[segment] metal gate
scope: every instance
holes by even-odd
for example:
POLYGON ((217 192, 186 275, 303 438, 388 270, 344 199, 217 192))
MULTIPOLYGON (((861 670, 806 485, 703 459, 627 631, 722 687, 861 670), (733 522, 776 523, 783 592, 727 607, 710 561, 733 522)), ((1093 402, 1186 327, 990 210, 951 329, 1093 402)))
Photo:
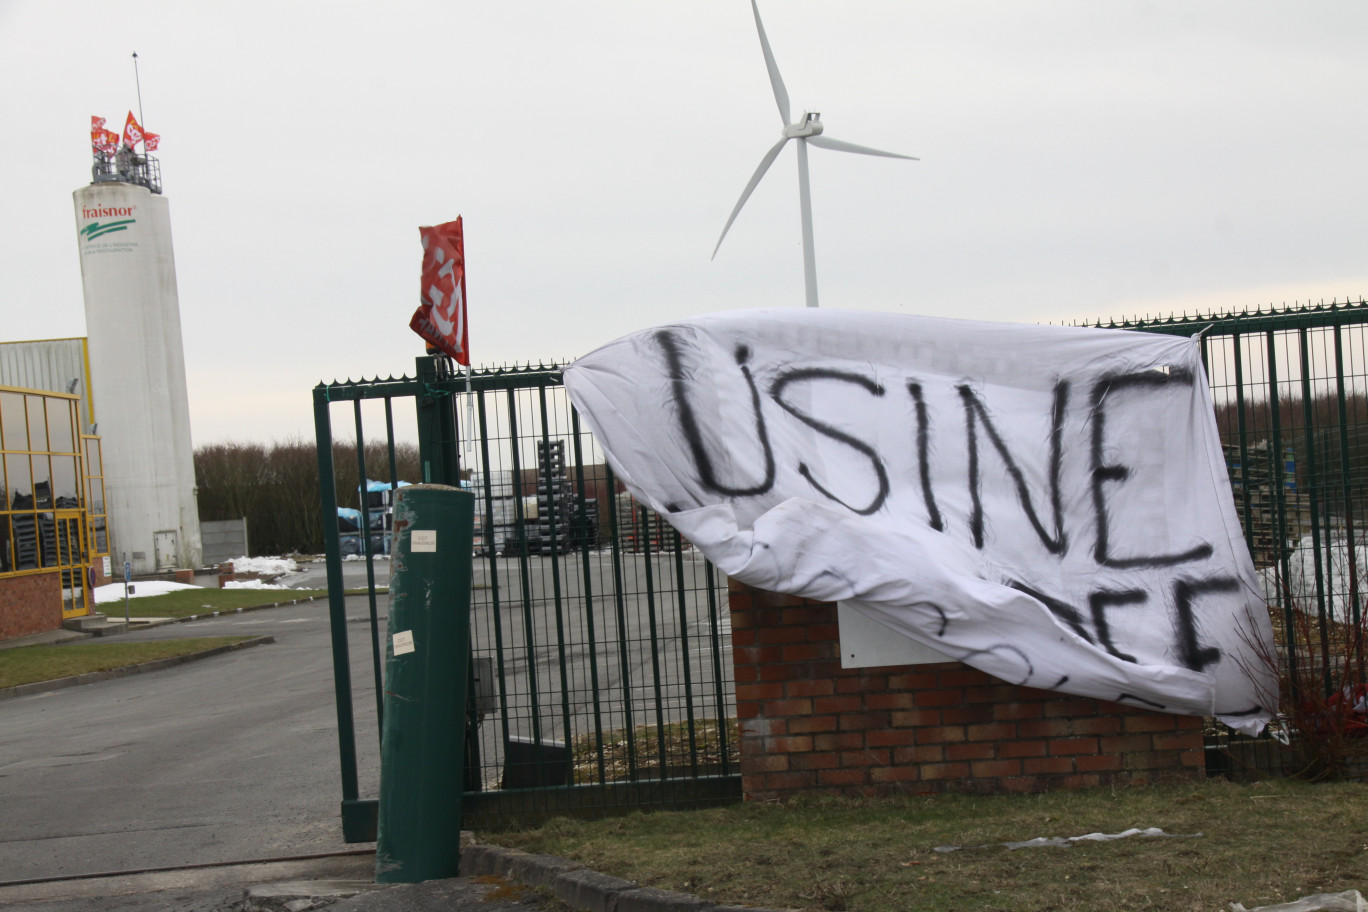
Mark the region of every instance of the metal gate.
POLYGON ((472 598, 472 701, 469 709, 464 814, 469 827, 527 824, 554 815, 604 815, 637 808, 679 808, 740 799, 740 785, 726 579, 670 527, 624 492, 568 401, 557 367, 479 371, 470 378, 452 376, 445 361, 418 358, 416 378, 320 383, 314 394, 338 721, 345 837, 350 842, 373 840, 378 776, 386 595, 376 580, 384 575, 389 546, 390 495, 397 484, 427 482, 464 486, 477 496, 472 598), (417 411, 418 457, 395 440, 396 408, 417 411), (365 584, 347 591, 343 567, 346 559, 365 564, 365 584), (335 446, 333 423, 340 408, 351 442, 335 446), (334 517, 340 507, 359 515, 343 533, 334 517))
POLYGON ((1361 694, 1368 668, 1364 652, 1364 584, 1368 561, 1365 521, 1368 510, 1368 303, 1359 302, 1206 316, 1135 320, 1097 325, 1200 337, 1237 511, 1269 605, 1275 631, 1275 652, 1266 659, 1276 666, 1283 689, 1282 716, 1271 733, 1292 740, 1292 750, 1282 748, 1266 734, 1262 739, 1245 739, 1212 725, 1208 732, 1208 770, 1239 775, 1249 769, 1277 775, 1308 770, 1308 752, 1294 749, 1310 730, 1347 723, 1354 737, 1368 736, 1368 716, 1339 719, 1334 704, 1339 694, 1361 694))

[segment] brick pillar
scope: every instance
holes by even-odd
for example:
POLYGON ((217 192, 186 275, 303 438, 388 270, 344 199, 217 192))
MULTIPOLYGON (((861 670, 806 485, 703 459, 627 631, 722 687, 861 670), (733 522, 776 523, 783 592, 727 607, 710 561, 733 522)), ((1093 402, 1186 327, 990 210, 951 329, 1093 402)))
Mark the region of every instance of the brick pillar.
POLYGON ((764 592, 732 580, 729 591, 744 795, 749 799, 781 798, 804 791, 870 794, 895 790, 999 792, 1088 787, 1112 783, 1138 783, 1155 778, 1204 776, 1202 720, 1012 685, 961 663, 842 670, 835 604, 764 592))

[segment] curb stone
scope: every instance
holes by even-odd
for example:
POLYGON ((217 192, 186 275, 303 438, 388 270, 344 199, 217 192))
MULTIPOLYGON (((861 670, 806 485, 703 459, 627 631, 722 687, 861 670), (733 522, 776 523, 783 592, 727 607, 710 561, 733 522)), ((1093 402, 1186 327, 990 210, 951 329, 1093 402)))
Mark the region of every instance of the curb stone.
POLYGON ((620 895, 638 887, 635 883, 583 868, 561 874, 551 885, 552 892, 556 897, 569 905, 592 912, 616 912, 617 900, 620 895))
POLYGON ((532 886, 547 888, 559 899, 569 905, 587 912, 786 912, 758 907, 714 904, 695 895, 653 888, 593 871, 576 862, 555 856, 534 854, 487 844, 472 844, 463 849, 460 863, 462 876, 498 875, 532 886))
POLYGON ((87 684, 169 668, 192 661, 250 647, 274 643, 274 636, 262 635, 237 643, 218 646, 185 655, 170 657, 134 665, 19 685, 7 688, 0 688, 0 700, 23 696, 87 684))
POLYGON ((560 877, 573 871, 584 869, 582 864, 565 859, 547 855, 522 854, 514 857, 508 867, 507 877, 529 886, 553 888, 560 877))

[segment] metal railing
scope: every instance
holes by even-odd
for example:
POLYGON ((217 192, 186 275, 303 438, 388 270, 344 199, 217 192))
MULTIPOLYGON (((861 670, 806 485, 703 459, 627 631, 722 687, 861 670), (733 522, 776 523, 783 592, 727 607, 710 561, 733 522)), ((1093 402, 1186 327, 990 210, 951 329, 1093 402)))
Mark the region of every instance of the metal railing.
POLYGON ((130 183, 146 187, 154 194, 162 194, 162 186, 159 159, 149 155, 140 155, 124 147, 112 154, 107 154, 96 147, 92 152, 92 183, 111 182, 130 183))
MULTIPOLYGON (((626 495, 568 401, 557 368, 480 371, 467 380, 446 375, 439 361, 423 358, 416 378, 324 383, 313 390, 324 516, 339 508, 334 483, 332 412, 343 407, 356 445, 357 478, 459 484, 476 493, 476 540, 471 607, 474 695, 469 715, 465 813, 468 826, 523 824, 557 814, 601 815, 644 807, 681 807, 740 799, 726 579, 672 529, 626 495), (423 477, 395 479, 394 408, 416 405, 423 477), (388 464, 366 465, 367 428, 362 403, 382 406, 388 464), (476 433, 458 441, 458 422, 476 433)), ((373 793, 378 760, 385 595, 376 588, 378 553, 365 535, 366 594, 345 597, 338 524, 325 523, 345 830, 349 842, 373 838, 374 800, 362 797, 362 779, 373 793), (349 625, 366 629, 365 643, 349 642, 349 625)), ((375 509, 359 500, 363 527, 370 527, 375 509)))

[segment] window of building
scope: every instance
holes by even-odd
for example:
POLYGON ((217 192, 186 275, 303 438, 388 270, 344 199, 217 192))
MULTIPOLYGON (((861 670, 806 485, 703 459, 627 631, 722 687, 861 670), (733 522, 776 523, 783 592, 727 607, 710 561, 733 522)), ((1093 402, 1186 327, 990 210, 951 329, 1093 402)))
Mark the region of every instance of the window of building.
POLYGON ((109 556, 104 477, 102 455, 102 440, 99 436, 82 435, 82 449, 85 461, 84 471, 88 525, 88 545, 95 556, 109 556))
MULTIPOLYGON (((0 390, 0 574, 84 565, 84 549, 73 549, 68 542, 59 542, 57 530, 58 511, 85 511, 87 498, 77 426, 77 397, 56 393, 47 393, 9 388, 0 390)), ((103 481, 100 477, 100 512, 103 517, 103 481)))

